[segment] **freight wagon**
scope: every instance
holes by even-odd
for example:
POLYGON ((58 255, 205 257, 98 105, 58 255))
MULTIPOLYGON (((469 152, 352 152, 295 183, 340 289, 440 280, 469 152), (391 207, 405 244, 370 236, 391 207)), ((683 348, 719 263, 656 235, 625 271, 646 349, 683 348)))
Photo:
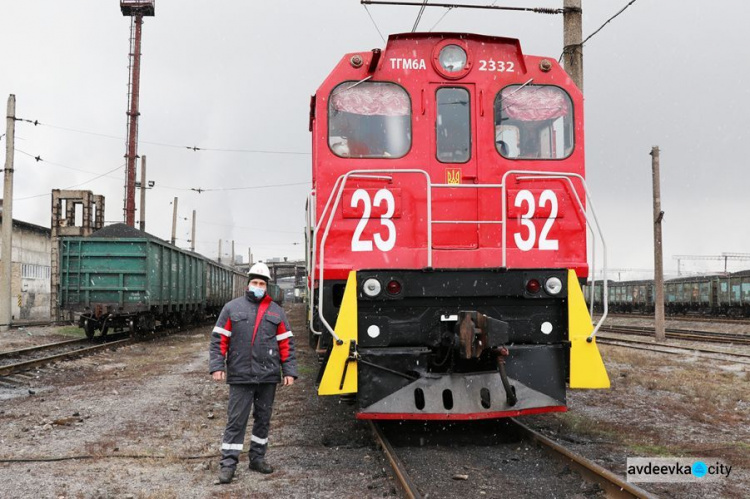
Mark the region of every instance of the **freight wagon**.
MULTIPOLYGON (((689 314, 707 315, 750 316, 750 270, 728 274, 719 274, 676 278, 665 281, 664 288, 665 311, 668 315, 689 314)), ((618 313, 640 313, 649 314, 654 312, 654 285, 653 280, 608 282, 608 305, 610 311, 618 313)), ((594 295, 594 309, 602 310, 602 282, 597 280, 592 290, 591 282, 585 287, 585 294, 589 304, 592 291, 594 295)))
MULTIPOLYGON (((247 283, 247 276, 243 273, 193 252, 178 248, 156 237, 121 224, 116 224, 100 230, 88 237, 63 238, 60 242, 60 308, 80 316, 79 324, 91 339, 98 329, 105 336, 109 330, 150 331, 159 325, 180 327, 192 323, 197 323, 218 314, 225 303, 243 294, 247 283)), ((284 297, 274 285, 268 292, 277 301, 284 297)))

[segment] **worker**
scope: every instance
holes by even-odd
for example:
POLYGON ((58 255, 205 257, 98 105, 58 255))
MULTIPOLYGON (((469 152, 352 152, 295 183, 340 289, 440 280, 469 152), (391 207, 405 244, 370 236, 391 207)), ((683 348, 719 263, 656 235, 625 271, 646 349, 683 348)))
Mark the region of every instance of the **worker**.
POLYGON ((250 469, 261 473, 273 473, 273 468, 265 459, 273 403, 278 382, 290 387, 297 377, 295 354, 292 331, 282 308, 266 292, 271 273, 264 263, 256 263, 249 270, 249 281, 245 295, 228 302, 223 308, 211 335, 209 369, 214 381, 226 381, 229 385, 229 397, 226 428, 222 440, 219 483, 231 483, 243 448, 245 434, 251 408, 254 420, 249 451, 250 469))

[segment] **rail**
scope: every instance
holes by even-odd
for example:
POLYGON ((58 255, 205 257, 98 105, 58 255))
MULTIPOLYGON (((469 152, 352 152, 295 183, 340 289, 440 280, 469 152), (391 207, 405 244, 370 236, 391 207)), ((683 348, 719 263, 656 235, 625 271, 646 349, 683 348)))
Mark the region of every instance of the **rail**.
POLYGON ((0 378, 30 369, 39 367, 53 362, 75 358, 102 350, 110 349, 133 342, 133 338, 128 338, 116 340, 110 338, 109 341, 105 341, 98 345, 75 348, 68 350, 67 347, 76 347, 77 345, 90 344, 91 342, 87 340, 61 342, 57 344, 45 345, 41 347, 33 347, 13 352, 7 352, 5 356, 10 357, 21 357, 43 350, 48 350, 54 347, 65 348, 65 351, 44 357, 27 360, 0 366, 0 378))
MULTIPOLYGON (((353 179, 383 180, 392 181, 393 175, 398 174, 421 175, 425 177, 427 212, 426 218, 427 230, 427 267, 432 267, 433 256, 432 237, 432 229, 434 224, 498 224, 502 226, 502 257, 501 266, 507 269, 507 185, 509 176, 517 176, 519 180, 562 180, 569 185, 577 207, 584 217, 588 231, 592 233, 592 275, 596 270, 596 257, 597 235, 602 247, 603 285, 604 307, 602 315, 587 339, 590 343, 597 334, 608 314, 607 295, 607 252, 606 243, 594 209, 592 200, 584 178, 580 174, 560 172, 543 171, 511 170, 505 173, 500 184, 452 184, 432 183, 427 171, 420 169, 376 169, 374 170, 353 170, 338 177, 311 235, 311 268, 309 284, 309 296, 313 296, 313 290, 316 279, 316 267, 320 291, 324 285, 325 248, 329 233, 348 180, 353 179), (432 220, 432 189, 500 189, 502 218, 498 220, 432 220), (586 206, 582 201, 572 180, 579 180, 586 198, 586 206), (318 255, 318 233, 322 227, 324 231, 320 241, 320 255, 318 255)), ((339 344, 340 340, 324 316, 323 293, 318 292, 318 316, 321 322, 339 344)), ((308 313, 311 331, 317 336, 323 333, 313 328, 313 304, 311 300, 308 313)), ((311 195, 309 202, 310 213, 315 213, 314 199, 311 195)), ((311 226, 312 218, 307 221, 311 226)))
MULTIPOLYGON (((615 498, 637 498, 650 499, 656 496, 634 484, 629 482, 607 469, 578 453, 545 436, 515 419, 511 417, 509 430, 514 430, 525 441, 538 446, 552 459, 565 464, 568 468, 587 482, 597 484, 602 490, 606 497, 615 498)), ((375 442, 382 451, 393 472, 397 485, 401 489, 403 497, 416 499, 423 497, 414 478, 410 474, 405 464, 398 455, 394 446, 389 440, 383 428, 377 422, 369 421, 370 426, 375 442)), ((495 490, 505 490, 508 496, 517 495, 518 491, 508 490, 512 485, 511 481, 503 488, 502 476, 485 476, 485 478, 494 482, 499 488, 495 490)), ((440 463, 435 461, 439 470, 440 463)), ((401 432, 408 431, 402 428, 401 432)))
POLYGON ((526 439, 535 442, 570 465, 574 470, 591 481, 599 484, 605 492, 607 497, 628 498, 640 498, 649 499, 657 496, 623 479, 594 462, 570 450, 527 426, 515 419, 512 419, 514 423, 523 433, 526 439))

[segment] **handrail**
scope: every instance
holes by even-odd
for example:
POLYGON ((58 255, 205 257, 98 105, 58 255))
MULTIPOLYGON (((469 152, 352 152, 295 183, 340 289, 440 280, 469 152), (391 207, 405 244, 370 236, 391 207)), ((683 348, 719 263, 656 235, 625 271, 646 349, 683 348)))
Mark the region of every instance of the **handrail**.
POLYGON ((318 313, 320 320, 339 345, 341 341, 323 315, 323 296, 325 249, 325 244, 339 203, 349 178, 379 178, 369 174, 378 173, 384 174, 389 173, 394 174, 398 173, 417 174, 423 174, 426 180, 427 216, 427 266, 432 267, 432 238, 431 201, 430 176, 425 170, 417 169, 377 169, 373 170, 353 170, 339 177, 336 181, 327 202, 317 227, 319 227, 335 194, 335 200, 331 208, 320 245, 319 274, 318 313))
MULTIPOLYGON (((583 205, 573 184, 571 179, 576 178, 580 180, 587 200, 587 205, 590 209, 593 220, 602 243, 603 257, 603 284, 604 305, 603 314, 595 326, 594 329, 587 339, 588 343, 592 341, 606 318, 608 313, 608 307, 606 300, 608 290, 606 281, 607 271, 607 257, 606 244, 595 211, 591 197, 584 178, 580 174, 559 172, 554 172, 515 170, 510 170, 503 175, 503 185, 507 185, 506 178, 510 175, 528 175, 532 178, 538 178, 544 180, 564 180, 568 182, 574 195, 579 208, 585 218, 588 229, 594 233, 593 227, 587 211, 583 205)), ((503 224, 502 240, 503 250, 503 267, 506 267, 507 257, 507 231, 506 224, 503 224)), ((502 204, 503 220, 507 219, 507 195, 506 188, 503 186, 502 199, 502 204)))
MULTIPOLYGON (((313 335, 321 336, 322 332, 315 330, 313 324, 313 302, 312 300, 314 288, 317 250, 317 237, 318 231, 322 223, 325 218, 333 198, 333 194, 344 176, 340 176, 335 182, 319 220, 314 226, 312 235, 311 268, 308 292, 309 290, 309 308, 308 312, 309 324, 309 328, 313 335)), ((350 175, 350 178, 358 178, 363 179, 392 181, 392 176, 366 175, 358 175, 350 175)), ((312 225, 311 222, 315 219, 316 209, 312 202, 313 198, 312 193, 309 198, 311 202, 308 204, 309 208, 310 218, 308 222, 308 226, 312 225)))
MULTIPOLYGON (((602 258, 603 268, 603 297, 604 307, 603 314, 587 339, 590 343, 598 332, 608 314, 607 264, 607 256, 606 243, 583 175, 573 173, 542 171, 512 170, 505 173, 500 184, 432 184, 428 172, 420 169, 379 169, 375 170, 353 170, 337 178, 312 235, 312 268, 310 283, 310 297, 314 285, 316 273, 315 267, 317 262, 319 279, 318 308, 318 315, 322 323, 339 344, 340 340, 324 317, 323 310, 323 295, 322 290, 324 282, 325 246, 333 220, 347 183, 350 178, 387 180, 391 181, 392 177, 372 175, 390 173, 423 174, 426 180, 427 214, 427 266, 432 268, 432 224, 502 224, 502 267, 507 268, 507 180, 510 175, 524 175, 528 177, 518 177, 518 180, 562 180, 569 184, 577 205, 586 222, 586 226, 593 236, 592 258, 594 259, 592 267, 596 269, 596 235, 601 241, 603 254, 602 258), (494 220, 432 220, 432 188, 501 188, 502 219, 498 221, 494 220), (578 178, 584 191, 587 207, 583 203, 572 181, 578 178), (324 224, 324 230, 320 244, 320 256, 317 255, 317 233, 324 224)), ((313 334, 320 335, 312 326, 313 306, 310 301, 310 328, 313 334)))
POLYGON ((307 302, 308 306, 307 316, 308 318, 308 328, 313 335, 320 335, 323 333, 314 329, 313 320, 313 297, 315 266, 315 244, 317 233, 313 223, 316 209, 315 202, 316 197, 314 191, 308 195, 306 223, 309 234, 306 243, 306 250, 305 257, 308 264, 307 302))

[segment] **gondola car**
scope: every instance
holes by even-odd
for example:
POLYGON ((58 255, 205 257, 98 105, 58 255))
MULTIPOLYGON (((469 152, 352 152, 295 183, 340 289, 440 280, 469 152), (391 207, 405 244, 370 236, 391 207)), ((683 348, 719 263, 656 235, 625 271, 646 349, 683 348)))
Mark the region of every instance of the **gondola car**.
MULTIPOLYGON (((103 336, 110 330, 151 331, 158 325, 181 326, 202 321, 218 314, 225 303, 242 294, 247 284, 247 275, 231 267, 220 264, 196 253, 178 248, 156 237, 121 224, 116 224, 104 228, 87 237, 62 237, 60 244, 60 309, 75 314, 88 337, 93 338, 98 329, 103 336)), ((268 292, 278 301, 284 298, 279 288, 273 284, 268 292)))
MULTIPOLYGON (((733 317, 750 316, 750 270, 731 273, 701 275, 669 279, 664 282, 664 306, 666 315, 721 315, 733 317)), ((649 314, 654 312, 654 280, 643 280, 641 281, 608 282, 608 310, 618 313, 636 313, 649 314)), ((594 288, 594 310, 602 311, 602 281, 596 281, 594 288)), ((592 286, 590 282, 585 288, 586 297, 589 302, 592 286)))
POLYGON ((309 341, 323 359, 318 394, 356 397, 358 419, 483 419, 566 410, 566 387, 597 388, 609 386, 579 284, 588 277, 587 229, 593 226, 584 171, 583 98, 579 90, 554 58, 524 55, 519 40, 463 33, 411 33, 391 35, 385 48, 345 54, 312 97, 310 111, 313 189, 307 203, 308 303, 309 341))

